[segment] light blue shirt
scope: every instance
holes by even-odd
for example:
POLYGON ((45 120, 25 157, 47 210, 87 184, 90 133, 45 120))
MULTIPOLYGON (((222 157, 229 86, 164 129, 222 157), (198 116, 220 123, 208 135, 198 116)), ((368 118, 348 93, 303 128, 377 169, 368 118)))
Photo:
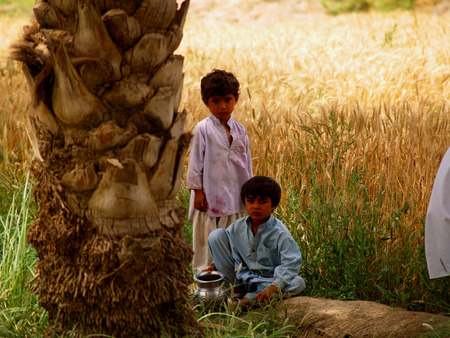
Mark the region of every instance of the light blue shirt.
POLYGON ((233 259, 235 260, 235 270, 237 279, 243 282, 248 291, 252 289, 251 284, 256 284, 264 282, 275 285, 282 289, 289 285, 295 276, 298 276, 302 263, 302 256, 297 244, 284 224, 272 215, 268 221, 260 225, 255 236, 252 231, 251 220, 249 216, 240 219, 231 224, 226 230, 230 242, 233 259))
MULTIPOLYGON (((241 212, 245 212, 245 208, 240 198, 240 190, 242 185, 253 176, 252 169, 252 161, 250 153, 248 136, 245 127, 230 117, 226 124, 230 127, 230 133, 233 141, 230 145, 225 128, 214 115, 210 114, 207 118, 199 122, 194 129, 191 143, 186 181, 186 189, 203 189, 208 205, 207 214, 211 217, 219 217, 231 215, 241 212)), ((194 192, 192 190, 189 209, 189 218, 192 222, 194 211, 194 192)))

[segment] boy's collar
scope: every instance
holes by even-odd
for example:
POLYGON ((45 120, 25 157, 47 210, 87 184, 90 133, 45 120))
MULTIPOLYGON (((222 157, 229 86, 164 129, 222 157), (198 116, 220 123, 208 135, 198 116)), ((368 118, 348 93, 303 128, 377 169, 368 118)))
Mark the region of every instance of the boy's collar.
MULTIPOLYGON (((272 213, 267 221, 259 225, 258 228, 267 226, 274 218, 273 213, 272 213)), ((246 223, 251 229, 252 226, 252 220, 250 216, 247 216, 246 223)))
MULTIPOLYGON (((209 117, 213 120, 216 125, 221 125, 220 120, 220 119, 215 116, 214 116, 211 112, 209 117)), ((231 127, 230 123, 231 123, 232 118, 230 115, 230 117, 227 121, 227 125, 231 127)))

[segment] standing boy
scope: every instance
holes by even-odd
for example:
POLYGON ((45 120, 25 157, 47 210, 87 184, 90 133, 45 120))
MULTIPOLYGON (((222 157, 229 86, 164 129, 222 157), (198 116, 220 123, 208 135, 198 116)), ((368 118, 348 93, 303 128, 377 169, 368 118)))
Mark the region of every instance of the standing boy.
MULTIPOLYGON (((246 207, 248 216, 236 221, 226 229, 218 229, 212 232, 209 237, 209 245, 214 263, 207 271, 212 271, 216 269, 225 275, 225 281, 237 285, 236 289, 240 289, 245 296, 240 302, 242 308, 246 308, 254 302, 258 303, 267 301, 279 292, 299 295, 305 288, 305 283, 302 277, 298 276, 302 263, 302 257, 297 244, 284 224, 271 214, 277 207, 281 197, 281 189, 278 183, 269 177, 261 176, 255 176, 243 185, 241 191, 241 198, 246 207)), ((235 300, 235 305, 239 304, 235 300)))
POLYGON ((203 101, 210 111, 210 116, 198 123, 194 129, 189 158, 186 184, 191 193, 189 212, 189 220, 193 222, 193 249, 194 253, 193 264, 194 273, 202 271, 210 266, 212 262, 208 247, 208 237, 210 232, 218 228, 225 228, 234 221, 242 217, 245 209, 239 198, 239 194, 242 184, 252 177, 252 165, 247 132, 244 126, 234 120, 231 115, 239 98, 239 82, 233 74, 222 70, 215 69, 201 80, 201 93, 203 101))

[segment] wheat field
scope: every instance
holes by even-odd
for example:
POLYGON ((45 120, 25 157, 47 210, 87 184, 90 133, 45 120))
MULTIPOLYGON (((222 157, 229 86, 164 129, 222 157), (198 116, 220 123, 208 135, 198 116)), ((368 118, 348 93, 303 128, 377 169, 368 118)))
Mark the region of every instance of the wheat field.
MULTIPOLYGON (((272 176, 282 184, 283 198, 279 212, 296 237, 304 241, 311 261, 319 255, 316 246, 334 231, 314 228, 312 215, 330 229, 346 220, 343 232, 347 232, 370 213, 370 220, 365 223, 371 230, 362 237, 374 236, 376 249, 365 259, 380 260, 379 264, 366 268, 379 276, 379 267, 394 264, 392 270, 401 275, 415 275, 410 263, 423 264, 423 231, 424 219, 435 175, 441 159, 450 144, 450 113, 449 109, 450 79, 450 22, 448 16, 433 15, 424 10, 415 12, 365 13, 331 16, 321 12, 305 13, 292 19, 288 17, 267 22, 234 17, 225 11, 221 20, 205 20, 195 13, 188 17, 182 43, 177 52, 185 57, 184 67, 185 77, 181 108, 188 112, 187 130, 192 130, 196 123, 209 114, 200 97, 200 79, 215 67, 234 72, 241 84, 241 96, 233 114, 248 130, 255 174, 272 176), (331 205, 320 218, 311 212, 324 205, 331 205), (406 262, 392 263, 408 250, 413 250, 406 262)), ((26 114, 30 112, 28 87, 18 65, 7 61, 9 43, 17 38, 27 18, 13 19, 3 14, 0 18, 1 45, 0 50, 0 114, 2 163, 15 163, 18 171, 23 171, 32 156, 26 130, 26 114)), ((418 275, 408 286, 403 282, 394 283, 398 291, 412 289, 421 283, 418 275)), ((319 277, 331 276, 320 267, 319 277)), ((379 294, 366 294, 366 298, 378 298, 379 294)))
POLYGON ((274 176, 281 184, 284 192, 279 215, 299 242, 305 260, 304 273, 315 289, 328 288, 338 291, 316 294, 328 297, 344 297, 375 300, 430 311, 441 311, 441 307, 428 304, 437 299, 449 309, 448 282, 430 283, 426 271, 423 230, 426 211, 435 175, 443 155, 450 144, 449 126, 450 55, 448 18, 421 12, 371 13, 332 16, 319 13, 304 16, 303 20, 284 20, 266 25, 256 22, 202 24, 192 20, 187 23, 183 42, 179 50, 185 57, 185 85, 182 105, 189 113, 188 130, 208 114, 200 99, 199 84, 201 77, 214 68, 223 68, 235 73, 242 85, 241 98, 233 116, 248 128, 255 174, 274 176), (336 282, 346 280, 349 286, 336 282))
MULTIPOLYGON (((213 68, 223 68, 235 73, 242 85, 242 94, 234 117, 249 129, 255 173, 271 175, 307 190, 300 167, 296 165, 295 152, 299 144, 308 147, 308 134, 299 126, 304 125, 317 129, 323 127, 332 111, 349 123, 354 139, 351 149, 342 160, 342 177, 348 176, 356 165, 367 169, 367 183, 377 194, 381 181, 385 187, 386 208, 396 208, 409 201, 412 208, 409 217, 415 220, 423 219, 435 174, 441 158, 450 143, 448 122, 449 116, 448 104, 450 89, 450 41, 447 36, 450 28, 448 18, 425 13, 395 12, 389 14, 371 13, 342 15, 335 17, 319 14, 307 16, 300 22, 285 21, 273 23, 267 27, 250 23, 239 25, 228 23, 212 26, 188 21, 179 51, 185 58, 185 78, 183 106, 189 113, 188 130, 208 114, 200 99, 199 88, 200 79, 213 68)), ((326 133, 321 136, 325 147, 329 141, 326 133)), ((324 161, 323 180, 329 175, 324 161)))

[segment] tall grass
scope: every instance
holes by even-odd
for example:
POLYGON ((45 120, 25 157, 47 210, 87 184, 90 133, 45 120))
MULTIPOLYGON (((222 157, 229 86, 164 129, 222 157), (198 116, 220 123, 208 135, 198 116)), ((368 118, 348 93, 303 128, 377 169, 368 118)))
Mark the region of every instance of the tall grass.
POLYGON ((300 312, 293 318, 289 318, 287 305, 274 300, 262 307, 250 310, 238 315, 236 313, 236 308, 229 302, 223 305, 218 309, 212 309, 204 306, 202 303, 194 305, 193 308, 197 315, 199 323, 204 326, 206 337, 221 337, 225 336, 242 337, 287 337, 298 336, 302 329, 292 324, 295 321, 301 316, 300 312))
MULTIPOLYGON (((275 22, 270 27, 227 16, 220 22, 209 23, 200 19, 199 13, 191 12, 185 27, 184 38, 178 52, 185 56, 185 76, 182 105, 188 112, 187 131, 208 114, 200 98, 199 85, 201 77, 214 68, 223 68, 235 73, 242 85, 242 93, 233 116, 246 126, 249 134, 255 174, 269 175, 277 179, 283 187, 283 198, 277 214, 287 225, 298 242, 304 256, 304 266, 301 271, 307 282, 307 295, 346 299, 364 299, 438 313, 450 313, 449 278, 430 280, 426 272, 423 231, 425 214, 435 175, 441 159, 450 144, 450 117, 448 101, 450 90, 450 44, 447 18, 420 12, 408 12, 349 14, 334 17, 318 14, 305 15, 303 20, 275 22)), ((33 332, 32 320, 38 326, 47 321, 34 298, 23 286, 32 275, 33 250, 4 240, 7 236, 22 244, 26 224, 31 221, 29 202, 22 205, 25 190, 26 165, 31 159, 25 116, 29 111, 29 93, 18 65, 6 61, 7 46, 1 46, 0 53, 0 165, 3 175, 0 179, 3 230, 2 235, 2 269, 0 334, 13 335, 18 332, 33 332), (12 266, 20 272, 16 280, 2 271, 12 266), (24 263, 16 266, 5 256, 24 258, 24 263), (8 297, 22 292, 22 297, 8 297)), ((26 24, 26 17, 13 22, 10 16, 0 16, 1 42, 14 40, 18 32, 9 28, 26 24)), ((207 323, 212 335, 225 334, 221 330, 234 320, 232 316, 225 316, 207 323)), ((179 203, 187 207, 189 194, 183 187, 178 196, 179 203)), ((232 335, 260 333, 265 330, 248 332, 251 320, 244 318, 248 326, 232 335)), ((214 318, 200 311, 199 320, 206 322, 214 318)), ((277 327, 290 332, 289 323, 276 323, 277 327)), ((185 234, 189 240, 192 232, 188 223, 185 234)))
MULTIPOLYGON (((38 304, 38 300, 35 294, 31 293, 28 288, 28 283, 34 276, 33 272, 36 259, 36 253, 26 242, 27 231, 30 224, 34 221, 36 208, 32 193, 33 183, 28 173, 28 169, 32 155, 25 126, 27 122, 26 116, 28 112, 30 99, 26 82, 18 65, 8 60, 8 46, 22 33, 22 27, 27 21, 26 16, 31 8, 32 1, 24 1, 23 3, 15 2, 6 3, 13 9, 0 16, 1 45, 0 50, 0 263, 0 337, 24 337, 43 336, 47 325, 47 314, 38 304)), ((0 5, 5 5, 4 1, 0 5)))
POLYGON ((16 183, 15 191, 10 201, 10 207, 8 211, 0 216, 0 332, 0 336, 4 337, 35 336, 43 335, 47 322, 47 314, 39 307, 36 295, 30 292, 27 287, 27 283, 34 277, 33 269, 36 259, 36 252, 26 242, 27 231, 31 221, 35 219, 35 208, 32 197, 32 183, 26 174, 24 180, 16 183))

